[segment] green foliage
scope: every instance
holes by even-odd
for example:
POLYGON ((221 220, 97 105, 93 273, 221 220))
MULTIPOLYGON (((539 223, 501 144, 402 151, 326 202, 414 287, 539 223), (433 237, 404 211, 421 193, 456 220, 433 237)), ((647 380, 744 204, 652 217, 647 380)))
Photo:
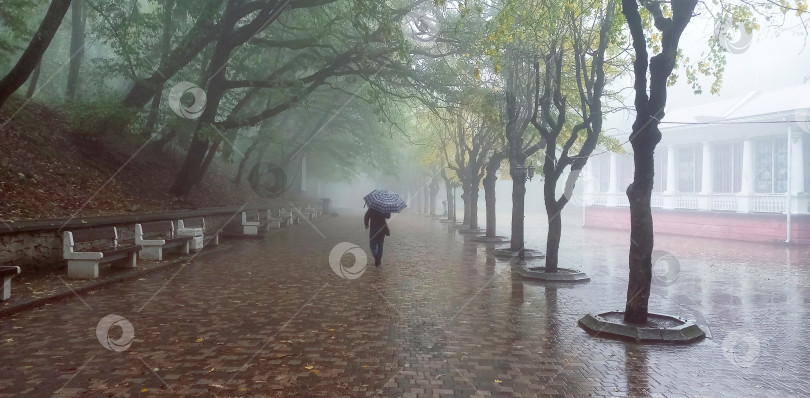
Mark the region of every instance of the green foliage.
POLYGON ((131 133, 136 117, 133 111, 123 106, 118 101, 102 100, 87 102, 75 102, 64 105, 65 111, 69 115, 68 132, 75 135, 91 141, 105 137, 118 136, 131 133))
POLYGON ((33 31, 31 27, 36 26, 37 21, 33 21, 34 17, 37 13, 37 3, 31 0, 0 0, 0 66, 9 61, 9 57, 22 50, 29 40, 33 31))

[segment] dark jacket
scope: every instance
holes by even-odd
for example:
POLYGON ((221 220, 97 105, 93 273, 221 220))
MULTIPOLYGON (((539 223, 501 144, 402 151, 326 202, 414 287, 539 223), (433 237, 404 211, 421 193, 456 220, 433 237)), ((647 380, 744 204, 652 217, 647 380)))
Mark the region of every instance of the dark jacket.
POLYGON ((380 229, 384 229, 381 233, 385 236, 390 236, 390 231, 385 220, 390 218, 391 214, 389 213, 383 213, 373 209, 369 209, 366 213, 364 217, 364 224, 366 228, 370 228, 370 236, 372 237, 377 236, 380 229))

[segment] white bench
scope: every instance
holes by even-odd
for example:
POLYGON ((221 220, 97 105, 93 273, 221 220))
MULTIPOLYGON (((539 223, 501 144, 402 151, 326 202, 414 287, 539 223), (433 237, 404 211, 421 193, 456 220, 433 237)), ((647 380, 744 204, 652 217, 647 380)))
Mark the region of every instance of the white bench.
POLYGON ((300 221, 299 216, 295 213, 285 208, 281 208, 278 212, 280 218, 288 220, 287 221, 287 225, 291 225, 298 224, 300 221))
POLYGON ((311 219, 315 219, 321 215, 321 210, 310 206, 308 206, 302 210, 302 213, 311 219))
POLYGON ((263 212, 265 216, 265 221, 268 225, 268 229, 272 228, 277 229, 281 228, 284 222, 283 218, 279 217, 273 217, 271 209, 268 209, 263 212))
POLYGON ((20 273, 20 267, 16 266, 0 266, 0 278, 2 278, 2 285, 0 285, 0 301, 8 300, 10 298, 11 290, 11 281, 14 277, 20 273))
POLYGON ((208 238, 204 238, 207 231, 204 217, 196 217, 198 218, 183 219, 177 220, 177 235, 185 235, 189 230, 189 236, 197 236, 193 234, 198 230, 202 230, 203 242, 203 246, 209 245, 212 246, 219 246, 219 231, 212 232, 208 238))
POLYGON ((257 210, 251 210, 249 211, 243 211, 241 214, 241 219, 242 233, 245 235, 259 235, 259 231, 265 232, 269 230, 269 226, 267 223, 260 220, 259 213, 257 210))
POLYGON ((102 227, 90 229, 63 232, 63 258, 68 262, 68 278, 98 278, 99 264, 122 260, 126 260, 122 266, 129 269, 137 266, 137 252, 141 249, 141 245, 119 245, 118 240, 118 233, 116 227, 102 227), (103 246, 96 244, 85 250, 77 249, 77 244, 91 245, 91 242, 104 242, 103 246))
POLYGON ((194 236, 176 236, 176 232, 174 227, 174 223, 170 221, 159 221, 149 223, 135 224, 135 244, 142 246, 139 255, 140 259, 161 261, 163 258, 163 250, 170 248, 178 248, 181 254, 189 254, 190 248, 190 242, 194 236))

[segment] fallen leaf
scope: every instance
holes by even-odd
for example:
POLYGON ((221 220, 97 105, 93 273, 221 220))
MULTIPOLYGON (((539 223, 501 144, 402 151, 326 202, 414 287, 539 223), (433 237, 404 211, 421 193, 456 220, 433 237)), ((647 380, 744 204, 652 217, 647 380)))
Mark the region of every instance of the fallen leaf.
POLYGON ((494 382, 498 384, 501 384, 502 382, 502 380, 495 379, 494 382))
POLYGON ((310 370, 311 370, 315 367, 311 365, 307 365, 309 366, 305 366, 305 369, 310 370))
POLYGON ((147 392, 150 390, 147 388, 143 388, 142 387, 141 392, 147 392))

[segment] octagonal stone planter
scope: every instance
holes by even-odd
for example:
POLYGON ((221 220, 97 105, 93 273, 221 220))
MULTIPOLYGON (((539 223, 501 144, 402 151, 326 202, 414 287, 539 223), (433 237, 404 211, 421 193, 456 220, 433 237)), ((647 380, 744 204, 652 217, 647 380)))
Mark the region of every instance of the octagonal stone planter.
POLYGON ((485 235, 480 235, 472 238, 471 237, 471 241, 482 243, 502 243, 510 240, 506 237, 502 236, 488 237, 485 235))
MULTIPOLYGON (((496 257, 504 259, 515 259, 519 258, 520 250, 512 250, 508 248, 499 248, 494 250, 493 253, 496 257)), ((524 258, 527 259, 543 258, 546 256, 538 250, 530 249, 524 249, 524 258)))
POLYGON ((513 268, 517 274, 523 277, 535 280, 557 282, 583 283, 589 281, 590 279, 585 273, 575 270, 564 268, 558 268, 556 272, 551 273, 545 272, 545 267, 541 266, 533 266, 530 264, 521 264, 517 263, 513 268))
POLYGON ((457 231, 461 234, 471 234, 469 235, 475 234, 479 234, 483 232, 485 232, 486 231, 480 228, 474 229, 466 229, 462 228, 457 231))
POLYGON ((624 311, 610 311, 595 315, 589 314, 583 317, 578 321, 578 325, 592 335, 601 337, 642 342, 657 343, 689 343, 697 341, 705 337, 705 332, 693 321, 670 315, 649 313, 646 325, 626 324, 623 319, 624 311))

